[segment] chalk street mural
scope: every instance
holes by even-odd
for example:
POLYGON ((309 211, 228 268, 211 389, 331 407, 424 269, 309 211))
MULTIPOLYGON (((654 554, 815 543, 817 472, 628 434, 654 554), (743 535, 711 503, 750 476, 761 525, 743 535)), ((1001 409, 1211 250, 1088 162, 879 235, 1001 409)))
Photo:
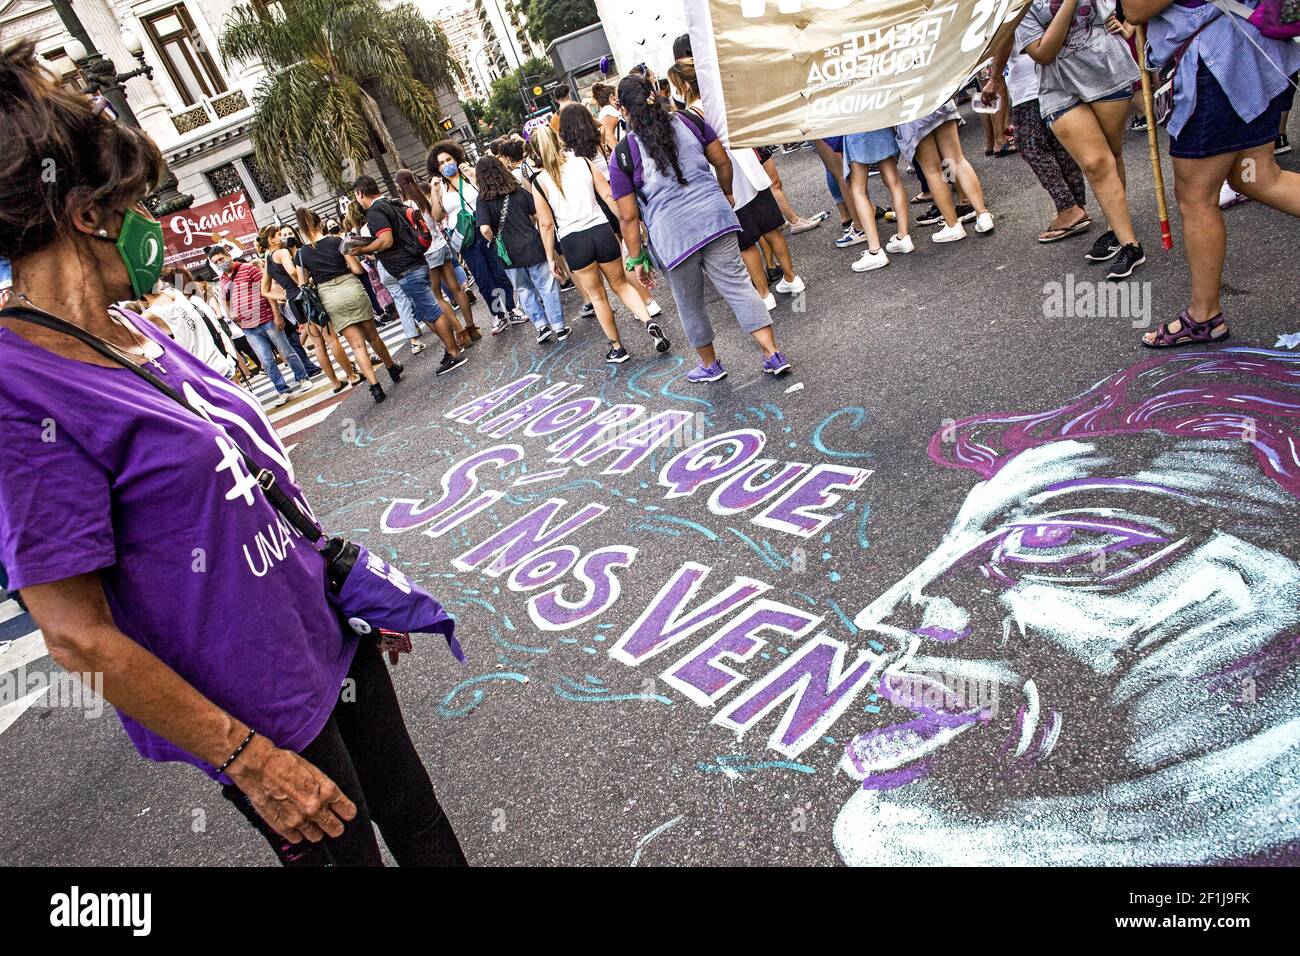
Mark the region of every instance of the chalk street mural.
MULTIPOLYGON (((489 712, 513 695, 544 684, 566 704, 641 709, 650 736, 658 713, 691 714, 695 752, 674 756, 704 778, 775 774, 817 779, 834 802, 833 849, 848 864, 1192 864, 1281 858, 1300 843, 1296 801, 1300 734, 1300 428, 1300 354, 1244 348, 1162 355, 1110 376, 1055 409, 971 414, 943 421, 916 464, 967 472, 975 481, 930 554, 894 582, 865 588, 849 568, 876 535, 869 505, 877 463, 863 434, 873 410, 850 404, 795 425, 779 403, 798 389, 733 391, 755 404, 721 410, 702 392, 674 392, 682 358, 646 366, 629 377, 595 374, 517 349, 481 383, 438 398, 436 417, 412 430, 344 435, 375 457, 370 477, 326 484, 349 502, 320 516, 334 529, 363 534, 396 561, 416 535, 434 542, 401 568, 473 625, 461 627, 470 665, 437 690, 436 717, 450 723, 489 712), (412 476, 384 461, 432 434, 454 451, 431 472, 412 476)), ((685 837, 680 814, 668 815, 634 849, 685 837)))

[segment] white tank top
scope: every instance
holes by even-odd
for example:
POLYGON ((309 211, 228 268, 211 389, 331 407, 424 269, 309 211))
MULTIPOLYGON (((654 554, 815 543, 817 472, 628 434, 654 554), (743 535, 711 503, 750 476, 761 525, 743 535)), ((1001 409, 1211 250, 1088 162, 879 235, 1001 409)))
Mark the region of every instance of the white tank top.
POLYGON ((598 201, 591 169, 587 160, 576 158, 572 152, 565 152, 565 164, 561 168, 561 177, 564 190, 562 195, 549 173, 544 170, 538 173, 537 179, 552 210, 559 238, 604 224, 609 225, 603 209, 598 201))

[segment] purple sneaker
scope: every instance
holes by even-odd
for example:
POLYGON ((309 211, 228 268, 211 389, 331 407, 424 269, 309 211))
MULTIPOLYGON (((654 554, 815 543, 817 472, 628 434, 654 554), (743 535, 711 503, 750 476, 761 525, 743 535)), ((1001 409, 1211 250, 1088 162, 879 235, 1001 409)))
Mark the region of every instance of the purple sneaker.
POLYGON ((726 377, 727 373, 723 367, 721 361, 715 359, 714 364, 707 366, 700 364, 686 375, 689 382, 696 383, 705 383, 714 382, 726 377))
POLYGON ((781 375, 789 371, 791 366, 782 353, 778 351, 768 358, 764 360, 762 368, 764 372, 777 376, 781 375))

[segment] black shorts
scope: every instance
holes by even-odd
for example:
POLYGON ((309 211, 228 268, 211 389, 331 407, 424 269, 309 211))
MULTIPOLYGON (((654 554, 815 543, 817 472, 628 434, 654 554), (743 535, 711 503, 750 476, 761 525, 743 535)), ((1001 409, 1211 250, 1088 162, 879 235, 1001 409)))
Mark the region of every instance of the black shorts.
POLYGON ((752 200, 736 212, 742 230, 738 238, 741 252, 757 244, 759 238, 769 232, 779 229, 786 223, 769 187, 758 193, 752 200))
POLYGON ((614 232, 608 224, 601 224, 584 230, 570 234, 560 239, 561 251, 570 270, 579 271, 595 263, 606 263, 620 260, 622 256, 622 248, 614 232))

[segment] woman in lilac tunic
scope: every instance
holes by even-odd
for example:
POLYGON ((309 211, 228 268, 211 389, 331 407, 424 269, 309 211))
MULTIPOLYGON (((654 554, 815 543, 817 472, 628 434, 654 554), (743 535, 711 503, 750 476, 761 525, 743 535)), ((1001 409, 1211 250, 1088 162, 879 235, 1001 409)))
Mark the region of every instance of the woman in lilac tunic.
POLYGON ((140 205, 166 169, 153 141, 58 84, 38 65, 31 42, 0 53, 0 126, 10 134, 0 176, 0 256, 12 261, 14 300, 0 316, 0 509, 0 563, 29 606, 54 660, 70 672, 102 675, 103 696, 115 707, 134 746, 149 760, 191 762, 215 780, 288 865, 381 864, 371 821, 375 820, 398 863, 464 863, 464 858, 409 737, 378 647, 343 631, 325 596, 324 557, 290 527, 262 494, 239 449, 305 507, 292 464, 255 398, 220 377, 141 318, 109 307, 155 286, 161 269, 161 228, 140 205), (198 413, 184 408, 134 374, 76 339, 24 320, 44 313, 74 324, 181 392, 198 413), (44 178, 39 171, 51 161, 60 175, 44 178))

